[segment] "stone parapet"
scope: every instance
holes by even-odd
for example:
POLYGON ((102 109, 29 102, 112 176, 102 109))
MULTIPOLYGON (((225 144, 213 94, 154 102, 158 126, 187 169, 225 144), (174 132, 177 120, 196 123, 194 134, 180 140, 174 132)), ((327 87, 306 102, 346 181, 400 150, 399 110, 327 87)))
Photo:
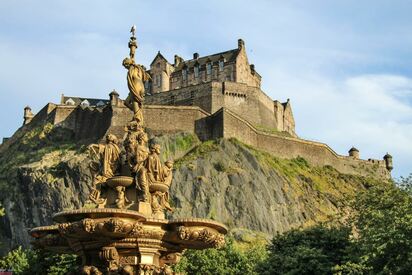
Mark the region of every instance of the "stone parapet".
POLYGON ((366 176, 374 175, 378 178, 390 178, 390 172, 386 167, 384 160, 378 160, 370 159, 366 160, 356 159, 352 157, 344 156, 338 154, 326 144, 318 142, 305 140, 299 138, 283 136, 264 132, 257 129, 250 123, 228 109, 223 108, 219 111, 219 115, 222 119, 224 132, 223 133, 223 138, 235 138, 244 143, 273 154, 278 157, 289 159, 299 157, 304 158, 313 165, 321 166, 330 165, 342 173, 366 176))

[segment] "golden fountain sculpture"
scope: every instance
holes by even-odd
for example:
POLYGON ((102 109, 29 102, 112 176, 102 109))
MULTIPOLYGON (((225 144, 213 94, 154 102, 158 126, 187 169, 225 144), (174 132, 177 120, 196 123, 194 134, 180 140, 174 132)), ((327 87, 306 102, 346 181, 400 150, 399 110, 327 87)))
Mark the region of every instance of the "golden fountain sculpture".
POLYGON ((144 82, 150 79, 143 66, 136 64, 134 58, 137 45, 134 25, 129 43, 130 52, 129 57, 123 60, 123 66, 128 70, 127 77, 129 92, 125 104, 133 113, 133 119, 127 126, 124 140, 121 144, 115 135, 108 134, 104 144, 93 144, 89 146, 91 162, 90 167, 93 177, 93 187, 84 208, 59 212, 53 215, 54 225, 37 227, 30 230, 34 246, 59 253, 74 253, 80 256, 82 260, 81 274, 173 274, 169 265, 178 262, 184 249, 202 249, 222 246, 227 229, 224 225, 211 220, 196 218, 186 218, 169 220, 165 218, 165 211, 172 211, 169 201, 169 188, 172 182, 173 161, 160 162, 160 146, 153 139, 150 143, 143 127, 143 118, 142 105, 144 97, 144 82))

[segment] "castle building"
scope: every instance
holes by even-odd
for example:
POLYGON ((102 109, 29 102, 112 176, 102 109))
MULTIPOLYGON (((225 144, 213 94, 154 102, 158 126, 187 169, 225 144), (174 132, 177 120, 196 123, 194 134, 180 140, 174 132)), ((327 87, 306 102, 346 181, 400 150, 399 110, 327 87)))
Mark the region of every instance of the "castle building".
MULTIPOLYGON (((320 166, 329 165, 343 173, 363 175, 370 175, 373 170, 376 177, 389 178, 393 165, 392 157, 387 153, 382 160, 372 159, 362 160, 358 148, 351 148, 348 156, 339 155, 326 144, 299 138, 295 132, 295 124, 290 99, 285 102, 273 100, 261 90, 261 77, 257 72, 253 64, 249 64, 243 40, 239 39, 237 48, 219 53, 201 57, 196 52, 191 60, 185 60, 176 54, 172 65, 159 51, 150 65, 148 72, 151 76, 151 81, 145 83, 146 93, 143 109, 145 120, 144 125, 151 134, 186 132, 196 134, 201 141, 218 138, 235 138, 243 142, 281 158, 289 158, 304 157, 310 164, 320 166)), ((63 95, 59 104, 49 103, 34 116, 29 107, 24 108, 24 125, 9 139, 3 141, 0 151, 6 148, 18 136, 23 132, 44 123, 50 123, 73 131, 73 136, 78 140, 103 140, 108 133, 122 138, 125 126, 131 121, 133 115, 114 89, 109 95, 109 99, 100 99, 86 98, 63 95)))
POLYGON ((276 100, 274 101, 261 90, 261 77, 255 69, 254 64, 249 64, 244 41, 239 38, 237 48, 223 52, 201 57, 198 53, 193 53, 193 59, 187 60, 175 55, 173 65, 159 52, 150 65, 148 72, 153 80, 144 84, 148 95, 145 100, 145 104, 156 105, 198 106, 208 113, 212 114, 224 107, 229 109, 257 127, 274 131, 284 132, 292 136, 296 136, 294 120, 290 101, 283 103, 276 100))

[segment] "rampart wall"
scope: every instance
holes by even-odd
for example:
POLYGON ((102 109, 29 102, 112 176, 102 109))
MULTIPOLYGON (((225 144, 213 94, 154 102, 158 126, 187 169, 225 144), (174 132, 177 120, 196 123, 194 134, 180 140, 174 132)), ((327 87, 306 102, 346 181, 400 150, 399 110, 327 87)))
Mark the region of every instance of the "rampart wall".
MULTIPOLYGON (((199 129, 199 122, 197 125, 195 121, 208 117, 210 114, 196 106, 169 106, 149 105, 145 105, 143 109, 143 113, 145 121, 144 122, 145 127, 153 134, 158 134, 182 132, 196 133, 196 124, 199 129)), ((124 128, 132 120, 132 113, 128 108, 121 106, 123 107, 111 107, 113 114, 111 118, 111 122, 110 127, 107 131, 107 133, 111 133, 120 138, 124 136, 124 128)))
POLYGON ((253 87, 242 83, 230 82, 211 82, 178 89, 152 95, 146 97, 145 105, 173 105, 198 106, 209 113, 214 113, 224 107, 228 108, 240 116, 245 118, 253 124, 257 126, 261 126, 267 128, 278 129, 276 115, 274 111, 274 103, 272 99, 264 93, 257 87, 253 87))
POLYGON ((372 172, 378 177, 389 178, 391 173, 386 169, 384 160, 361 160, 346 156, 339 155, 327 145, 323 143, 316 142, 290 137, 286 137, 273 134, 269 134, 258 130, 248 122, 226 108, 223 108, 218 112, 223 121, 223 137, 228 138, 236 138, 242 142, 271 153, 281 158, 285 158, 289 159, 298 157, 302 157, 312 164, 319 166, 330 165, 342 173, 370 176, 372 172))
MULTIPOLYGON (((206 140, 218 138, 235 138, 244 143, 268 152, 280 158, 289 158, 303 157, 312 164, 321 166, 330 165, 342 173, 368 175, 374 174, 378 177, 389 178, 391 173, 386 168, 385 160, 362 160, 347 156, 340 156, 326 144, 275 134, 267 133, 259 129, 232 110, 227 108, 222 108, 213 114, 208 113, 198 106, 179 106, 145 105, 143 110, 145 121, 145 127, 153 134, 173 133, 182 131, 196 134, 202 140, 206 140)), ((20 128, 13 137, 2 145, 0 151, 6 148, 8 144, 27 129, 34 127, 40 123, 50 122, 73 130, 76 140, 88 139, 101 140, 109 133, 115 134, 121 140, 125 133, 125 126, 132 120, 132 112, 121 103, 117 105, 109 105, 104 108, 86 108, 71 106, 48 104, 35 116, 30 123, 20 128)))

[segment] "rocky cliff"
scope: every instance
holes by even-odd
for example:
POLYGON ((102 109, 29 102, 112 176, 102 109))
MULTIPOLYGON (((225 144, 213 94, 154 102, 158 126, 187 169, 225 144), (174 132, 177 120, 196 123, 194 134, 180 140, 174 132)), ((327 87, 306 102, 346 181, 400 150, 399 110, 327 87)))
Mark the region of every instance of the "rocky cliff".
MULTIPOLYGON (((201 143, 194 135, 182 133, 156 137, 162 145, 164 159, 175 159, 174 177, 171 189, 171 203, 175 210, 170 216, 175 217, 208 217, 224 223, 231 228, 246 228, 272 234, 292 228, 328 219, 333 216, 343 214, 348 201, 355 192, 366 187, 372 180, 363 177, 341 174, 331 167, 312 167, 302 158, 287 160, 280 159, 245 145, 235 140, 214 140, 201 143)), ((82 207, 87 197, 91 183, 88 158, 85 149, 88 142, 75 142, 72 137, 72 133, 66 129, 48 124, 36 127, 19 135, 7 148, 0 149, 0 201, 5 209, 6 215, 0 219, 1 248, 3 252, 19 245, 29 246, 30 240, 26 230, 36 226, 50 224, 52 214, 61 210, 82 207)))

